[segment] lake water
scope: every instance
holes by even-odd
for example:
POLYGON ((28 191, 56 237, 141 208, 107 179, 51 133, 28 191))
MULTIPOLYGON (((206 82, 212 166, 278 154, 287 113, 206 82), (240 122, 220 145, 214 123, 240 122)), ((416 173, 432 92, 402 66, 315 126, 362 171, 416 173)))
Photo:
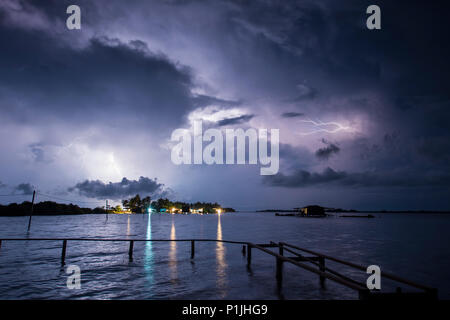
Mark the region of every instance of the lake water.
MULTIPOLYGON (((68 242, 66 265, 78 265, 81 269, 81 290, 69 290, 66 285, 68 275, 60 265, 61 242, 42 241, 4 242, 0 250, 0 299, 357 299, 357 293, 327 279, 326 289, 320 288, 318 277, 307 271, 288 264, 284 268, 283 288, 278 291, 275 278, 275 258, 253 249, 251 269, 247 269, 241 245, 217 243, 196 243, 195 260, 190 260, 190 242, 135 242, 133 263, 128 261, 128 242, 68 242)), ((250 212, 215 215, 109 215, 108 219, 103 215, 55 216, 34 216, 30 233, 26 232, 28 217, 0 217, 0 238, 18 237, 168 239, 206 238, 263 243, 283 241, 367 266, 373 264, 379 265, 382 271, 390 272, 413 281, 438 288, 440 299, 450 299, 450 215, 428 214, 376 214, 374 219, 360 219, 332 217, 322 219, 287 217, 277 217, 272 213, 255 213, 250 212)), ((328 266, 365 282, 366 274, 330 264, 328 266)), ((391 288, 392 284, 383 280, 382 289, 391 288)))

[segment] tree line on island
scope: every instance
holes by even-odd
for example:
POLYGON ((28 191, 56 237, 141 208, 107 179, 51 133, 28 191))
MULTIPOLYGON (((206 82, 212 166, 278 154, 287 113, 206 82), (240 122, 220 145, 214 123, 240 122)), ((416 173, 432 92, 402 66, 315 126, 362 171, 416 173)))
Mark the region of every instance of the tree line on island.
POLYGON ((153 212, 165 212, 188 213, 193 210, 200 210, 204 213, 217 213, 219 209, 222 212, 234 212, 234 208, 223 208, 219 203, 201 202, 189 203, 178 201, 171 201, 166 198, 160 198, 154 201, 148 196, 144 198, 140 198, 139 194, 129 199, 122 200, 122 206, 116 206, 113 210, 115 212, 128 211, 132 213, 146 213, 150 211, 153 212))
MULTIPOLYGON (((144 213, 155 212, 162 213, 166 212, 171 213, 187 213, 200 210, 200 208, 202 213, 210 214, 219 212, 235 212, 234 208, 223 208, 220 204, 216 203, 203 202, 189 203, 177 201, 171 201, 166 198, 160 198, 154 201, 149 196, 142 198, 138 195, 128 199, 122 200, 122 206, 108 207, 85 208, 74 204, 63 204, 50 201, 45 201, 33 204, 33 215, 67 215, 90 214, 123 213, 144 213)), ((11 203, 7 205, 0 205, 0 216, 25 216, 30 215, 31 211, 32 203, 28 201, 20 203, 11 203)))

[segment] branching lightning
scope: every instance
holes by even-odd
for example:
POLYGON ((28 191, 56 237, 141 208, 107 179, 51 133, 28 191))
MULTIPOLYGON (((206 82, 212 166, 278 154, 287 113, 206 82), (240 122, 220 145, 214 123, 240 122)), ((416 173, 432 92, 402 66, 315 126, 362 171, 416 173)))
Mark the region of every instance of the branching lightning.
POLYGON ((318 127, 318 129, 313 130, 309 132, 301 132, 298 134, 303 135, 309 135, 322 132, 333 134, 342 131, 348 131, 352 129, 351 127, 345 126, 337 122, 324 122, 319 120, 315 121, 309 119, 307 120, 299 120, 300 122, 309 123, 313 124, 316 127, 318 127), (334 126, 334 128, 332 129, 327 129, 326 126, 334 126))

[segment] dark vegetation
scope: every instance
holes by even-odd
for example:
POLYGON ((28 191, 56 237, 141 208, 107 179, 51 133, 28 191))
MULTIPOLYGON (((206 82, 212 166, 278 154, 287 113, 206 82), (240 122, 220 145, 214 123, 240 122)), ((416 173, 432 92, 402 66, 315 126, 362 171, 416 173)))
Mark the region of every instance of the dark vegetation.
POLYGON ((219 208, 226 212, 234 212, 234 209, 230 208, 222 208, 220 204, 216 203, 203 202, 189 203, 182 202, 178 201, 173 202, 167 199, 160 198, 151 205, 157 211, 164 209, 169 210, 172 208, 180 209, 184 212, 189 212, 189 209, 198 209, 203 208, 203 213, 216 213, 215 209, 219 208))
MULTIPOLYGON (((185 212, 189 212, 189 208, 196 209, 203 208, 205 213, 216 213, 215 208, 221 208, 223 212, 234 212, 234 209, 230 208, 222 208, 218 203, 198 202, 191 204, 177 201, 173 202, 167 199, 161 198, 152 202, 150 197, 146 197, 141 199, 139 195, 122 201, 124 208, 128 209, 133 213, 146 213, 149 207, 154 208, 158 213, 161 209, 165 209, 168 211, 173 208, 181 209, 185 212)), ((112 209, 107 210, 103 207, 91 208, 84 208, 74 204, 63 204, 50 201, 45 201, 43 202, 35 203, 33 209, 33 215, 66 215, 89 214, 114 213, 112 209)), ((22 203, 13 203, 6 205, 0 205, 0 216, 26 216, 30 215, 31 209, 31 202, 26 201, 22 203)))
MULTIPOLYGON (((34 203, 33 215, 70 215, 85 214, 102 213, 106 213, 105 208, 97 208, 93 209, 89 208, 82 208, 77 205, 71 204, 62 204, 50 201, 34 203)), ((30 215, 31 209, 31 202, 26 201, 20 204, 14 203, 7 205, 0 205, 0 216, 25 216, 30 215)))

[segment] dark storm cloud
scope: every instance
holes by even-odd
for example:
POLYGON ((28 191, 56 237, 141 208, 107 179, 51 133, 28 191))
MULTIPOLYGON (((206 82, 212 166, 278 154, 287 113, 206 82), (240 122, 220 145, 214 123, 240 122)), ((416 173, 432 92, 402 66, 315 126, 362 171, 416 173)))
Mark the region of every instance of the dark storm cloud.
POLYGON ((295 112, 286 112, 281 115, 284 118, 290 118, 303 117, 304 115, 303 113, 295 112))
POLYGON ((413 129, 418 137, 426 136, 431 137, 441 137, 449 135, 450 109, 450 93, 422 96, 403 96, 397 99, 395 105, 400 109, 399 112, 402 115, 409 115, 404 120, 404 126, 413 129))
MULTIPOLYGON (((442 0, 434 1, 431 7, 428 1, 423 0, 400 2, 382 0, 377 3, 382 11, 382 29, 374 33, 368 33, 364 26, 367 15, 362 15, 360 29, 351 22, 355 14, 362 6, 358 1, 353 1, 339 9, 340 3, 330 4, 337 11, 336 22, 339 29, 333 47, 335 54, 332 58, 338 57, 336 61, 342 66, 358 69, 366 74, 372 73, 383 82, 383 90, 392 94, 393 98, 408 97, 412 94, 422 96, 437 96, 442 94, 449 97, 450 85, 447 79, 450 69, 450 61, 442 58, 450 55, 450 43, 441 40, 448 38, 448 24, 445 18, 448 7, 448 2, 442 0), (417 17, 422 22, 418 23, 411 23, 411 17, 417 17), (409 31, 402 28, 406 24, 411 25, 409 31), (354 58, 356 63, 348 63, 354 58)), ((358 77, 352 75, 352 81, 356 86, 358 77)))
POLYGON ((238 124, 242 124, 250 121, 254 116, 255 115, 249 114, 245 115, 243 115, 238 117, 228 118, 218 121, 217 124, 219 126, 234 125, 238 124))
POLYGON ((45 153, 42 144, 38 143, 34 143, 34 144, 29 145, 30 150, 33 156, 33 159, 37 162, 44 162, 45 160, 45 153))
POLYGON ((417 150, 419 154, 429 159, 434 162, 438 163, 441 162, 445 164, 450 164, 450 139, 447 137, 434 137, 430 138, 430 137, 426 138, 422 137, 417 143, 417 150))
POLYGON ((358 187, 446 187, 450 187, 450 174, 432 173, 426 173, 416 172, 409 170, 401 170, 397 172, 356 172, 336 171, 328 166, 323 172, 311 172, 304 170, 298 170, 291 174, 287 175, 279 172, 277 175, 264 177, 264 183, 273 186, 292 188, 300 188, 319 185, 358 187))
POLYGON ((77 191, 80 195, 91 198, 104 199, 119 199, 137 194, 144 195, 151 195, 163 192, 163 184, 158 183, 157 179, 152 179, 140 176, 139 180, 129 180, 124 177, 122 181, 113 183, 114 182, 105 183, 99 180, 86 180, 68 189, 69 192, 77 191))
MULTIPOLYGON (((356 0, 344 1, 325 1, 268 1, 234 2, 244 8, 240 20, 242 25, 281 50, 289 52, 300 59, 288 60, 293 70, 300 70, 310 76, 309 82, 318 90, 328 94, 331 89, 318 76, 334 83, 331 90, 349 93, 361 88, 381 88, 397 97, 408 96, 413 92, 420 95, 441 93, 447 96, 450 91, 450 85, 446 78, 450 71, 450 61, 444 58, 450 55, 450 44, 442 39, 448 39, 448 28, 446 14, 448 3, 438 0, 431 5, 425 0, 402 2, 383 0, 377 2, 382 11, 382 30, 368 31, 365 25, 368 16, 365 11, 369 4, 356 0), (419 18, 420 22, 411 23, 411 17, 419 18), (399 26, 409 25, 408 30, 399 26)), ((298 98, 313 98, 315 90, 308 90, 305 86, 298 98)))
POLYGON ((319 148, 315 153, 315 155, 320 159, 328 159, 334 154, 338 153, 340 150, 340 149, 337 145, 330 142, 325 139, 322 139, 322 144, 323 142, 326 146, 327 147, 319 148))
POLYGON ((188 68, 171 62, 166 57, 150 52, 142 41, 132 41, 127 44, 118 40, 104 37, 91 39, 88 46, 83 49, 76 49, 55 41, 44 34, 35 34, 19 30, 13 30, 2 28, 0 32, 0 42, 3 49, 0 52, 0 67, 2 71, 1 86, 2 112, 8 112, 13 119, 23 121, 44 117, 53 119, 59 117, 66 121, 83 121, 83 123, 97 122, 102 118, 114 125, 118 125, 124 120, 145 121, 151 119, 154 127, 163 122, 167 125, 180 122, 184 113, 193 108, 191 89, 192 85, 191 73, 188 68), (21 96, 21 105, 16 103, 21 96))
POLYGON ((282 173, 279 173, 276 175, 268 177, 264 177, 264 183, 274 186, 279 186, 291 188, 303 187, 333 182, 337 181, 341 181, 348 175, 344 172, 337 172, 330 168, 328 168, 322 173, 311 173, 305 170, 299 170, 295 172, 291 175, 286 175, 282 173))
POLYGON ((285 170, 294 171, 299 169, 299 168, 303 169, 308 168, 314 164, 316 160, 314 154, 304 147, 298 147, 290 145, 291 144, 280 143, 279 147, 280 167, 281 171, 285 170))
MULTIPOLYGON (((380 73, 379 58, 377 47, 383 41, 373 41, 376 36, 368 33, 364 25, 366 16, 364 6, 353 1, 349 4, 336 3, 332 1, 259 1, 244 2, 235 1, 244 8, 239 21, 244 28, 253 33, 261 39, 259 45, 263 45, 262 39, 266 40, 265 53, 272 51, 280 51, 277 56, 288 63, 291 71, 285 73, 284 78, 298 79, 296 83, 291 83, 293 89, 291 101, 315 98, 317 93, 324 84, 320 77, 340 79, 336 84, 343 87, 351 83, 353 87, 362 85, 379 78, 380 73), (305 74, 310 75, 308 86, 301 84, 305 74), (294 77, 291 72, 299 72, 299 77, 294 77), (355 83, 355 78, 363 81, 355 83)), ((282 81, 282 75, 274 74, 273 81, 282 81)))
POLYGON ((27 183, 21 183, 14 188, 14 192, 18 191, 25 195, 29 195, 33 193, 34 188, 31 184, 27 183))

